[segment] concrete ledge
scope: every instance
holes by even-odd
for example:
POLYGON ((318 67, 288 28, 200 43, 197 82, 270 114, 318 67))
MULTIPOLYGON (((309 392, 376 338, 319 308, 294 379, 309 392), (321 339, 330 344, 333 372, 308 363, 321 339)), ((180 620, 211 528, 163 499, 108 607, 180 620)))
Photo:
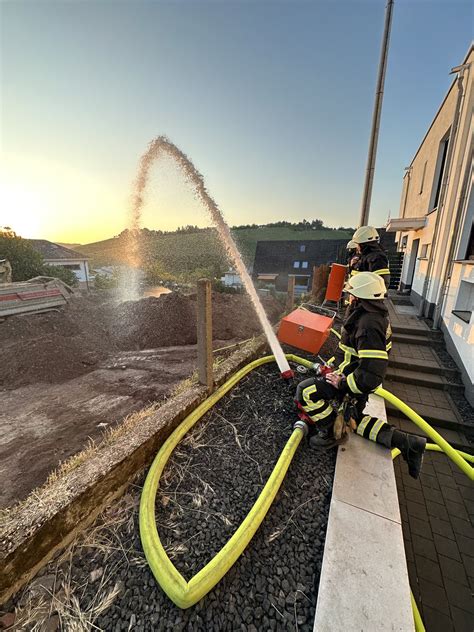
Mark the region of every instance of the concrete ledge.
MULTIPOLYGON (((395 478, 390 451, 353 434, 344 446, 339 447, 326 538, 314 626, 314 632, 372 632, 395 631, 406 632, 414 629, 410 598, 410 591, 395 478)), ((372 415, 386 419, 384 402, 382 398, 372 395, 365 411, 372 415)))
MULTIPOLYGON (((53 483, 32 492, 20 505, 2 514, 2 522, 0 529, 0 604, 5 602, 38 572, 60 550, 67 546, 77 534, 91 524, 105 507, 122 494, 133 478, 148 466, 165 440, 178 425, 207 395, 206 388, 196 386, 169 400, 153 414, 122 435, 53 483)), ((261 336, 237 351, 219 367, 215 375, 217 387, 223 383, 235 372, 249 362, 259 356, 266 347, 266 340, 261 336)))

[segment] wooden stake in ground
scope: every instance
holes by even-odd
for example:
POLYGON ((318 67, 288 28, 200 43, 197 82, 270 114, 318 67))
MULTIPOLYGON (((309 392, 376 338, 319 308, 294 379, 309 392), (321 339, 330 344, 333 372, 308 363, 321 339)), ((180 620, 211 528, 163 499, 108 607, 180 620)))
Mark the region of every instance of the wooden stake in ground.
POLYGON ((295 277, 293 276, 289 276, 288 279, 288 286, 287 303, 286 308, 287 306, 287 311, 291 311, 293 309, 294 305, 294 297, 295 281, 295 277))
POLYGON ((209 394, 213 391, 214 387, 213 368, 212 338, 212 313, 211 282, 207 279, 199 279, 197 286, 197 335, 198 357, 198 374, 199 382, 207 387, 209 394))
POLYGON ((330 266, 325 264, 321 264, 323 265, 313 267, 313 275, 311 295, 312 295, 312 300, 316 303, 322 303, 327 287, 330 270, 330 266))

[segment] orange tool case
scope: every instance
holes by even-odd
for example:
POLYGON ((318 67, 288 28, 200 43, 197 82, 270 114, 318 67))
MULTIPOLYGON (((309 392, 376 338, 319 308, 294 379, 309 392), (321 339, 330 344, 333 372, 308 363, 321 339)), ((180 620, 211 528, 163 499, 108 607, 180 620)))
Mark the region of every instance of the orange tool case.
POLYGON ((335 318, 335 312, 331 310, 308 304, 304 304, 283 318, 280 324, 277 336, 280 342, 314 354, 317 354, 328 337, 335 318))
POLYGON ((347 272, 347 266, 339 264, 333 263, 331 267, 330 275, 329 275, 327 288, 325 296, 325 301, 331 301, 338 302, 341 298, 347 272))

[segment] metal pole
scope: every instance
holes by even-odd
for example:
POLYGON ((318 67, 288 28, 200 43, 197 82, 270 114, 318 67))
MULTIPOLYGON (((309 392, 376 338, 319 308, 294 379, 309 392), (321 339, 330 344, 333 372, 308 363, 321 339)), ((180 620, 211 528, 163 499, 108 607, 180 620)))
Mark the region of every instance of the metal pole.
POLYGON ((361 210, 359 226, 367 225, 368 223, 376 158, 382 105, 390 35, 394 0, 387 0, 385 15, 385 22, 379 66, 374 108, 372 120, 372 126, 369 147, 367 162, 366 175, 361 210))

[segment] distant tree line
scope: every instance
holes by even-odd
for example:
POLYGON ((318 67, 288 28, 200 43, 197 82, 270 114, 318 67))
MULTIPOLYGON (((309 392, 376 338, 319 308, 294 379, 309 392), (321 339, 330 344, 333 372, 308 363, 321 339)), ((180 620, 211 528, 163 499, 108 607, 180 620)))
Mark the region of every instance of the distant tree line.
POLYGON ((10 262, 12 269, 12 282, 26 281, 37 276, 49 276, 58 278, 71 286, 76 286, 78 283, 76 275, 71 270, 61 266, 52 266, 45 263, 41 254, 36 251, 28 241, 20 237, 9 227, 0 228, 0 260, 6 259, 10 262))
MULTIPOLYGON (((319 219, 310 220, 304 219, 298 222, 292 222, 284 220, 262 224, 252 224, 236 225, 231 227, 232 230, 256 229, 267 228, 288 228, 297 231, 318 230, 355 232, 355 228, 351 227, 333 227, 325 226, 323 220, 319 219)), ((142 237, 175 234, 191 234, 209 230, 209 228, 201 228, 196 225, 185 225, 179 227, 175 230, 170 231, 154 230, 146 228, 140 229, 140 233, 142 237)), ((128 237, 133 232, 128 229, 124 229, 117 237, 128 237)))

